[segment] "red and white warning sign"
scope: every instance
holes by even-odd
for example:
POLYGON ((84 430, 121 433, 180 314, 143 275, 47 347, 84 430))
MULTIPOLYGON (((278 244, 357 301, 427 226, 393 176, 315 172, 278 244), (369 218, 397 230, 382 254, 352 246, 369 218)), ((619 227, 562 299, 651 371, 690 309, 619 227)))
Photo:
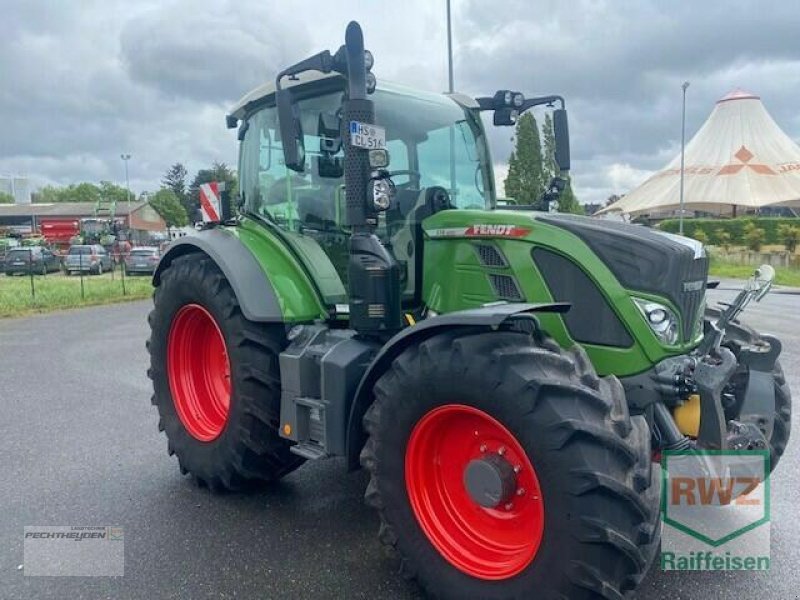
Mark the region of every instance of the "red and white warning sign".
POLYGON ((211 182, 209 183, 201 184, 199 192, 202 218, 203 222, 216 222, 221 220, 220 213, 221 215, 220 191, 224 189, 224 185, 217 182, 211 182))

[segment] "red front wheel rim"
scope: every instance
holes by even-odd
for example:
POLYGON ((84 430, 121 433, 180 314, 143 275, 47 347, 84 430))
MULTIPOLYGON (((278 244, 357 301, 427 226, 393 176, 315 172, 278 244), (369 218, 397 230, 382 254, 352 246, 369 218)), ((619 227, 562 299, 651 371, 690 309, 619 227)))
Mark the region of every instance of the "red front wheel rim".
POLYGON ((533 465, 516 437, 504 426, 489 414, 470 406, 451 404, 431 410, 416 424, 410 436, 405 456, 405 476, 408 495, 416 519, 429 540, 444 558, 461 571, 471 576, 486 580, 501 580, 511 578, 524 570, 532 563, 541 543, 544 527, 544 508, 541 490, 533 465), (487 460, 510 465, 513 474, 507 494, 496 507, 487 507, 478 503, 467 488, 464 474, 469 464, 487 460))
POLYGON ((224 338, 214 318, 207 309, 197 304, 189 304, 181 307, 175 316, 169 332, 167 368, 171 392, 176 411, 187 432, 198 440, 206 442, 216 439, 224 430, 229 416, 231 391, 230 376, 230 365, 224 338))

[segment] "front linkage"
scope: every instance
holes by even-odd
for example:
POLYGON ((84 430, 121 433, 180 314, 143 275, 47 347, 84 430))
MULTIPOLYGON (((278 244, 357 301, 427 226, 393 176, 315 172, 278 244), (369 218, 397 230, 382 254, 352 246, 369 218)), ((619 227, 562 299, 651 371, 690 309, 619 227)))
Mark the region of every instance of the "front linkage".
POLYGON ((757 270, 752 278, 730 304, 724 304, 722 310, 708 309, 705 321, 705 334, 697 349, 689 355, 670 358, 657 364, 648 372, 623 379, 631 411, 649 414, 654 427, 655 449, 663 451, 709 450, 755 450, 771 448, 777 412, 775 371, 780 368, 777 362, 782 347, 778 339, 767 335, 735 336, 732 330, 741 328, 736 319, 751 301, 760 301, 770 290, 775 273, 771 266, 765 265, 757 270))

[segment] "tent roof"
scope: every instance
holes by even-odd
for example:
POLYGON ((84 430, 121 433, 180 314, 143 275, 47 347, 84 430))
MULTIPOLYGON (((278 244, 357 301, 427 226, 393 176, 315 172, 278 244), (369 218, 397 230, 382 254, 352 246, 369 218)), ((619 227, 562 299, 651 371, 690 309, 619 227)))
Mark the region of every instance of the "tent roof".
MULTIPOLYGON (((722 212, 730 212, 733 205, 752 208, 778 204, 800 204, 800 147, 783 132, 766 110, 758 96, 742 90, 735 90, 718 101, 708 119, 685 148, 684 189, 685 206, 689 209, 722 212)), ((617 211, 629 214, 640 214, 678 208, 680 204, 680 154, 663 169, 611 206, 599 212, 617 211)))

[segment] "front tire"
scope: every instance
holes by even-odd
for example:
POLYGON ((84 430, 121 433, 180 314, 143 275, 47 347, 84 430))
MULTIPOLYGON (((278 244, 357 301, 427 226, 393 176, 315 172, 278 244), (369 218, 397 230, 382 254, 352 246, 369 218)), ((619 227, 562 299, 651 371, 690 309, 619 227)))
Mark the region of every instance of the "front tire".
POLYGON ((153 403, 159 410, 159 429, 167 433, 169 454, 177 456, 182 474, 189 473, 213 490, 239 490, 260 482, 275 481, 300 466, 304 460, 289 451, 290 443, 278 436, 281 387, 278 356, 285 342, 283 326, 254 323, 245 319, 229 282, 209 257, 194 253, 176 258, 163 273, 154 297, 154 308, 149 317, 152 335, 147 345, 151 356, 150 376, 154 387, 153 403))
POLYGON ((400 560, 401 572, 417 580, 431 597, 460 599, 540 598, 617 598, 638 584, 650 565, 659 541, 659 479, 650 462, 650 431, 643 417, 629 417, 622 386, 615 377, 598 378, 580 347, 565 353, 554 342, 517 332, 467 333, 442 334, 404 351, 374 386, 375 401, 363 419, 369 438, 360 458, 372 476, 365 497, 381 513, 380 541, 400 560))

